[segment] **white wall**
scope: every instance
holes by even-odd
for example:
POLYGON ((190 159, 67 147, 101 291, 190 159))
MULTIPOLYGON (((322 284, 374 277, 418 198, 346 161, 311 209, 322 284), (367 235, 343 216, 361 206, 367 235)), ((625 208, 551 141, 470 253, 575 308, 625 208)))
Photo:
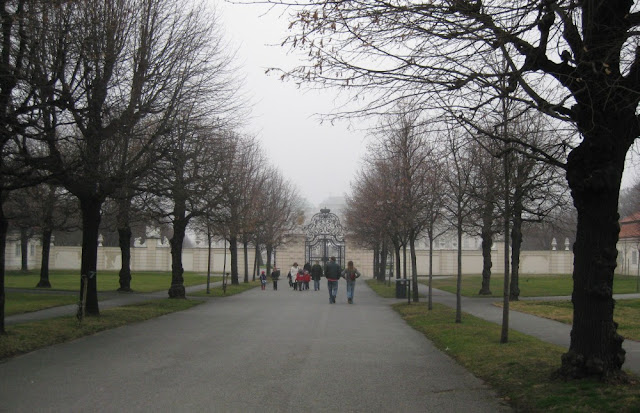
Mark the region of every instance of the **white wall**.
MULTIPOLYGON (((571 251, 522 251, 520 269, 523 274, 572 274, 573 256, 571 251)), ((170 271, 172 266, 169 246, 151 238, 144 244, 132 248, 131 267, 133 271, 170 271)), ((295 260, 301 267, 304 263, 304 236, 298 236, 289 240, 288 245, 278 248, 276 252, 276 263, 285 273, 295 260)), ((66 247, 52 246, 50 258, 50 269, 69 269, 80 268, 81 247, 66 247)), ((433 250, 433 275, 453 275, 457 273, 457 250, 433 250)), ((373 272, 373 251, 346 244, 346 261, 352 260, 357 268, 367 277, 371 277, 373 272)), ((188 248, 183 250, 183 266, 186 271, 207 272, 207 248, 188 248)), ((119 270, 121 262, 120 250, 116 247, 99 247, 98 256, 98 270, 119 270)), ((462 260, 462 274, 480 274, 482 270, 482 255, 480 250, 464 250, 462 260)), ((6 269, 19 269, 21 265, 19 249, 9 240, 6 251, 6 269)), ((222 273, 225 262, 225 252, 224 247, 213 248, 212 272, 222 273)), ((429 255, 428 250, 417 250, 418 275, 428 275, 429 255)), ((29 269, 40 268, 41 248, 37 242, 33 242, 29 254, 29 269)), ((493 273, 503 272, 503 248, 498 244, 492 252, 493 273)), ((242 248, 239 248, 239 271, 243 274, 244 257, 242 248)), ((628 264, 626 272, 635 275, 638 270, 637 260, 634 265, 628 264)), ((254 257, 254 248, 249 248, 249 257, 250 273, 253 269, 254 257)), ((227 250, 226 259, 226 271, 230 271, 230 256, 227 250)), ((616 273, 621 273, 624 269, 620 262, 616 273)), ((624 254, 619 253, 619 262, 624 260, 624 254)))

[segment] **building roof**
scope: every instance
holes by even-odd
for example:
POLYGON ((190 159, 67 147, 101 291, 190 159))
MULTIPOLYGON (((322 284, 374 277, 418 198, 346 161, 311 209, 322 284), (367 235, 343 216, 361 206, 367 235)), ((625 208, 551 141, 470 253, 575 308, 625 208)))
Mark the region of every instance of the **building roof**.
POLYGON ((635 213, 620 220, 620 228, 619 239, 640 238, 640 211, 635 213))

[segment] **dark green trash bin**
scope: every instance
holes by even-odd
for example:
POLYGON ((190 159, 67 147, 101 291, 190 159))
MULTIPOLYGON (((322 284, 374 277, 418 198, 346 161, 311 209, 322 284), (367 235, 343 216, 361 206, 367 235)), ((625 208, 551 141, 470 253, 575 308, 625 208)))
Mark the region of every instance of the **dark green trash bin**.
POLYGON ((406 298, 407 296, 407 281, 409 280, 403 279, 396 279, 396 298, 400 299, 402 298, 406 298))

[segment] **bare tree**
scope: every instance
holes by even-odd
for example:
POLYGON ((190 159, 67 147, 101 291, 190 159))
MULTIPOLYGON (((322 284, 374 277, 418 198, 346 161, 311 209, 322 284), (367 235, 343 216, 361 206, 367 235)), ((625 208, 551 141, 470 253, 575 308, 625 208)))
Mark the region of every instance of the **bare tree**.
POLYGON ((378 281, 385 282, 386 260, 388 253, 390 227, 388 225, 389 220, 387 204, 387 188, 383 187, 384 178, 379 175, 379 166, 382 161, 377 161, 370 164, 358 173, 356 177, 351 183, 351 193, 346 199, 346 208, 344 212, 347 227, 349 232, 360 245, 374 249, 374 274, 378 281))
POLYGON ((420 111, 413 109, 411 102, 403 102, 404 109, 399 110, 397 114, 388 116, 379 130, 381 142, 379 156, 386 157, 388 161, 395 169, 392 173, 399 178, 397 184, 400 197, 394 206, 401 215, 402 226, 407 232, 407 242, 409 246, 413 289, 413 301, 417 302, 419 298, 418 292, 417 271, 416 242, 433 218, 431 208, 434 195, 431 191, 430 182, 433 177, 432 167, 438 168, 434 160, 436 151, 431 141, 436 134, 430 130, 430 122, 426 119, 422 119, 420 111))
POLYGON ((275 4, 290 4, 293 8, 292 32, 286 43, 304 50, 310 63, 287 73, 299 81, 369 89, 367 112, 374 112, 407 95, 420 98, 423 107, 445 107, 470 124, 475 124, 502 93, 498 85, 501 76, 483 69, 492 56, 502 54, 508 63, 504 74, 510 88, 521 88, 526 94, 520 101, 543 113, 576 126, 582 140, 563 142, 569 155, 566 164, 543 149, 509 136, 515 149, 566 169, 566 176, 578 214, 576 242, 574 246, 574 313, 570 348, 563 358, 559 374, 566 377, 599 376, 605 378, 622 375, 624 352, 613 316, 612 280, 616 261, 616 244, 619 230, 617 207, 625 155, 640 132, 637 111, 640 100, 640 55, 635 52, 640 22, 639 6, 630 1, 517 1, 506 4, 496 0, 482 1, 381 2, 373 0, 341 2, 322 0, 305 2, 305 8, 287 0, 269 0, 275 4))
MULTIPOLYGON (((53 231, 67 231, 79 229, 79 218, 77 200, 62 188, 49 184, 41 184, 16 190, 11 192, 7 204, 12 224, 20 227, 22 232, 27 232, 31 234, 28 238, 36 237, 38 230, 42 246, 42 254, 40 266, 40 279, 36 287, 41 288, 51 288, 49 277, 49 256, 53 231)), ((25 242, 21 247, 24 262, 27 257, 27 245, 25 242)))
POLYGON ((38 14, 40 8, 48 4, 43 1, 10 0, 0 2, 0 142, 0 335, 5 334, 5 254, 7 238, 8 222, 3 205, 11 189, 28 185, 25 179, 29 174, 24 167, 24 162, 21 158, 22 151, 20 147, 27 131, 34 125, 34 107, 30 99, 33 88, 30 82, 32 71, 29 63, 31 53, 33 52, 31 32, 33 21, 33 16, 38 14))
POLYGON ((444 180, 447 186, 445 200, 445 207, 447 210, 446 218, 452 227, 456 229, 457 235, 457 256, 456 323, 462 322, 461 296, 462 274, 462 238, 471 201, 472 171, 475 162, 474 155, 477 154, 470 149, 470 145, 455 135, 456 131, 451 131, 447 137, 448 150, 447 167, 449 174, 444 175, 444 180))
POLYGON ((222 198, 222 185, 228 173, 230 161, 233 155, 227 134, 221 132, 217 125, 204 124, 205 119, 192 118, 197 112, 194 107, 185 111, 181 122, 176 123, 173 132, 168 138, 171 142, 169 148, 162 145, 164 157, 156 163, 153 173, 149 176, 147 191, 150 195, 146 201, 147 206, 162 223, 171 223, 174 235, 170 238, 172 278, 168 294, 170 298, 185 298, 182 258, 183 243, 190 220, 196 216, 205 214, 215 208, 222 198))
POLYGON ((285 235, 295 227, 295 220, 301 207, 298 202, 293 186, 275 168, 270 168, 267 172, 267 180, 263 188, 258 205, 258 211, 259 217, 256 232, 257 238, 256 245, 264 245, 266 252, 266 266, 268 275, 271 271, 272 267, 276 265, 272 260, 273 253, 283 242, 285 235))
MULTIPOLYGON (((33 144, 34 166, 47 169, 55 178, 79 199, 83 217, 83 242, 81 272, 87 280, 86 314, 99 314, 96 280, 97 244, 101 207, 106 198, 114 194, 134 177, 144 175, 152 162, 146 155, 157 150, 157 143, 168 131, 179 107, 199 95, 202 99, 215 85, 214 78, 222 84, 218 71, 228 63, 228 57, 222 54, 220 41, 215 36, 216 19, 206 13, 203 5, 186 7, 179 1, 137 0, 91 0, 83 2, 64 2, 53 8, 45 9, 46 15, 42 19, 50 36, 42 39, 40 49, 50 57, 37 62, 40 72, 48 76, 53 92, 41 88, 41 104, 58 108, 56 134, 44 136, 39 145, 33 144)), ((220 94, 219 100, 227 99, 229 95, 220 94)), ((220 89, 228 92, 230 86, 220 89)))
POLYGON ((236 134, 233 138, 234 155, 230 162, 230 171, 223 185, 223 192, 225 196, 224 206, 227 212, 225 218, 220 224, 220 233, 225 235, 229 242, 231 279, 231 284, 239 284, 238 259, 238 241, 242 239, 244 233, 248 228, 245 220, 250 217, 252 206, 252 186, 257 182, 264 161, 258 144, 253 138, 236 134))
POLYGON ((495 143, 487 143, 487 151, 477 141, 474 146, 476 150, 486 154, 486 156, 478 156, 473 178, 474 182, 471 188, 471 193, 473 197, 472 218, 468 227, 471 233, 476 233, 480 235, 483 260, 482 277, 482 282, 479 295, 491 295, 490 283, 491 277, 493 239, 496 234, 500 233, 500 218, 498 202, 503 184, 501 177, 501 163, 497 157, 500 152, 499 148, 489 149, 494 147, 495 143))

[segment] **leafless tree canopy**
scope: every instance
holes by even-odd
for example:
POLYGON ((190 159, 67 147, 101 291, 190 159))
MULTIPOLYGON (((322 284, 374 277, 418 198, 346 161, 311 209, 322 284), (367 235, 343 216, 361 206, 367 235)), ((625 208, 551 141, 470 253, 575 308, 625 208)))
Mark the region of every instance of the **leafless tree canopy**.
MULTIPOLYGON (((371 114, 393 108, 395 102, 409 97, 419 103, 419 110, 442 110, 472 130, 478 131, 486 114, 500 112, 504 99, 519 102, 519 109, 507 115, 514 119, 529 107, 567 124, 563 129, 577 129, 580 139, 555 135, 549 147, 530 143, 517 136, 494 133, 492 138, 505 141, 521 152, 564 168, 578 216, 574 255, 574 314, 571 346, 563 361, 560 375, 571 377, 598 376, 606 378, 619 376, 625 354, 613 318, 612 279, 616 261, 616 244, 619 230, 617 206, 625 155, 640 132, 637 114, 640 97, 640 56, 637 52, 640 15, 638 6, 630 0, 547 1, 449 0, 411 1, 402 0, 306 1, 267 0, 263 2, 285 6, 291 19, 290 32, 283 44, 302 52, 307 64, 283 71, 283 77, 317 86, 334 85, 353 92, 352 96, 361 107, 341 115, 371 114)), ((493 131, 479 130, 488 135, 493 131)))

